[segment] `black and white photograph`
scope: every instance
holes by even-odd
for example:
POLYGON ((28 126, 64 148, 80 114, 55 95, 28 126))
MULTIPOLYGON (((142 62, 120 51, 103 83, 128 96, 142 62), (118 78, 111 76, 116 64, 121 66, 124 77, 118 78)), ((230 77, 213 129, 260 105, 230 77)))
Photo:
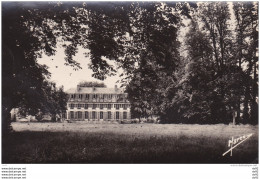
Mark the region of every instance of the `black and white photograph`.
POLYGON ((259 154, 258 111, 259 99, 258 92, 259 52, 258 1, 214 1, 210 2, 186 1, 35 1, 1 1, 1 61, 2 79, 1 156, 2 165, 17 164, 90 164, 130 164, 259 164, 259 154))

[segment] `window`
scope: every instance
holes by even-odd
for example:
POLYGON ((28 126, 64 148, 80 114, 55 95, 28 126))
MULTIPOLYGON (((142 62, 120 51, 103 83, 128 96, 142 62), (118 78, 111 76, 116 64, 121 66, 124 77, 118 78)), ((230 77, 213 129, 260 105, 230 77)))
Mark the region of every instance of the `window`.
POLYGON ((123 119, 127 119, 127 112, 123 112, 123 119))
POLYGON ((127 105, 125 104, 123 104, 123 109, 127 109, 127 105))
POLYGON ((70 104, 70 108, 73 109, 74 108, 74 104, 70 104))
POLYGON ((86 94, 86 99, 89 99, 89 94, 86 94))
POLYGON ((74 98, 74 94, 71 94, 71 98, 74 98))
POLYGON ((94 94, 93 97, 93 99, 97 99, 97 94, 94 94))
POLYGON ((78 95, 79 99, 82 99, 82 94, 80 94, 78 95))
POLYGON ((115 104, 115 108, 118 109, 119 109, 119 104, 115 104))
POLYGON ((111 119, 112 117, 111 111, 108 111, 108 119, 111 119))
POLYGON ((93 109, 96 109, 97 105, 98 104, 93 104, 93 109))
POLYGON ((80 109, 80 104, 76 104, 77 108, 80 109))
POLYGON ((119 112, 116 112, 116 119, 119 119, 119 112))
POLYGON ((101 110, 100 115, 100 119, 103 119, 103 112, 101 110))
POLYGON ((106 108, 111 109, 111 104, 108 104, 108 107, 106 108))
POLYGON ((85 119, 89 119, 89 115, 88 111, 85 111, 85 119))
POLYGON ((73 119, 74 119, 74 112, 72 111, 70 111, 70 118, 73 119))
POLYGON ((78 111, 78 119, 82 119, 82 112, 80 111, 78 111))
POLYGON ((103 104, 100 104, 100 109, 103 109, 103 104))
POLYGON ((84 107, 86 109, 88 109, 88 104, 85 104, 84 107))
POLYGON ((94 111, 92 111, 92 119, 96 119, 96 112, 94 111))

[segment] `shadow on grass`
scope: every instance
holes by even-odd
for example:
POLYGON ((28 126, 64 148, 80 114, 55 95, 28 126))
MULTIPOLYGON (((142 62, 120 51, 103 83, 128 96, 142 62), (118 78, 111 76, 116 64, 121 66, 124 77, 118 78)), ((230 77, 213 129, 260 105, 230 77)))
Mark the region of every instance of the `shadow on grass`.
POLYGON ((9 163, 60 163, 179 163, 186 163, 190 164, 195 163, 258 163, 258 141, 257 137, 253 137, 233 150, 233 157, 228 154, 223 157, 222 154, 228 150, 227 144, 228 140, 223 138, 204 136, 187 136, 183 135, 169 136, 148 136, 143 137, 132 135, 126 135, 111 133, 97 133, 75 132, 15 132, 2 139, 2 163, 6 164, 9 163))

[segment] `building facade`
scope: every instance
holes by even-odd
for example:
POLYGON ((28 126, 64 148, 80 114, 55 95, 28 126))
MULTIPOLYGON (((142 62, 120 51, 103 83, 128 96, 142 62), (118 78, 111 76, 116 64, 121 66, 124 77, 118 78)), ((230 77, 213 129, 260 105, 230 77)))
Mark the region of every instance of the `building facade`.
POLYGON ((67 110, 63 117, 67 118, 69 120, 76 120, 101 121, 105 121, 124 120, 131 119, 130 108, 130 104, 127 98, 127 93, 124 93, 124 91, 116 86, 113 88, 91 87, 82 87, 78 85, 76 89, 71 89, 67 91, 69 97, 67 105, 67 110))

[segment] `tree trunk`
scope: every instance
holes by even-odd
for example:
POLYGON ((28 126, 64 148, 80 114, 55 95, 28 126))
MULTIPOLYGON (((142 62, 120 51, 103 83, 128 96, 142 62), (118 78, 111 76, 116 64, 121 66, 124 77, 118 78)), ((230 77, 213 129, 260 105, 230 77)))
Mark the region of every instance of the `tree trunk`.
MULTIPOLYGON (((257 95, 258 91, 257 78, 257 62, 255 59, 254 64, 254 77, 252 87, 252 103, 251 118, 253 124, 257 124, 258 122, 258 110, 257 95)), ((256 58, 255 56, 254 59, 256 58)))
POLYGON ((12 131, 11 122, 11 115, 10 113, 12 108, 9 106, 7 106, 3 104, 2 109, 2 135, 4 136, 8 134, 12 131))
POLYGON ((248 85, 246 85, 246 88, 244 101, 243 106, 244 106, 243 113, 243 123, 248 123, 249 119, 249 115, 248 110, 249 112, 248 106, 248 102, 250 99, 250 86, 248 85))

